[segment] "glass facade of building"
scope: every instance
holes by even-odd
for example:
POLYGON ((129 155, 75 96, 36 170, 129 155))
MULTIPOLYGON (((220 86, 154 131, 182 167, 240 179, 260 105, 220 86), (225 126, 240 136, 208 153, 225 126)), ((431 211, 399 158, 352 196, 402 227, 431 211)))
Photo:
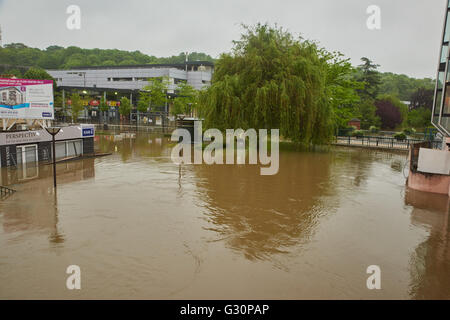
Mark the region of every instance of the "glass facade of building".
POLYGON ((436 127, 443 133, 450 136, 450 80, 449 57, 450 24, 450 0, 448 0, 446 4, 444 24, 442 36, 442 42, 440 52, 436 81, 436 85, 434 97, 434 102, 432 116, 432 124, 436 127))

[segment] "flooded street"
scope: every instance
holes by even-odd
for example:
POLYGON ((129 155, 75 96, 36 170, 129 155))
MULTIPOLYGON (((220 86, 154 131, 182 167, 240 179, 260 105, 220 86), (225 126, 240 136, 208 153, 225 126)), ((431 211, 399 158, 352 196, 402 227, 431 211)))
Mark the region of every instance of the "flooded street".
POLYGON ((335 148, 328 152, 308 152, 280 151, 279 173, 273 176, 261 176, 258 165, 174 165, 169 157, 172 144, 167 136, 139 133, 135 136, 98 135, 95 148, 100 152, 112 152, 109 156, 57 164, 58 187, 56 196, 52 189, 52 169, 50 164, 16 170, 2 168, 2 184, 18 191, 0 203, 0 299, 39 298, 201 299, 413 299, 450 298, 450 238, 447 197, 411 191, 405 189, 406 155, 355 148, 335 148), (70 264, 81 267, 81 290, 68 290, 66 269, 70 264), (381 290, 368 290, 366 268, 377 264, 381 269, 381 290))

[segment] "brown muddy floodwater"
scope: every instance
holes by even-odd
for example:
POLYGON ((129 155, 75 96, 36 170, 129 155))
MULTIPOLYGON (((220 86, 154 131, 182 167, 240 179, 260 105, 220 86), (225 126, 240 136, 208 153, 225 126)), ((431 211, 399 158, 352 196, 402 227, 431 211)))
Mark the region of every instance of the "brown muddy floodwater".
POLYGON ((186 165, 179 167, 171 162, 169 137, 139 133, 136 139, 101 134, 96 140, 98 151, 114 153, 106 157, 58 164, 58 190, 56 196, 52 190, 51 165, 1 171, 1 185, 11 185, 18 192, 0 203, 0 298, 46 298, 226 299, 371 299, 450 298, 450 239, 447 197, 409 191, 405 189, 406 155, 357 149, 335 148, 328 152, 280 151, 280 170, 276 176, 261 176, 257 165, 186 165), (81 267, 81 290, 68 290, 66 269, 70 264, 81 267), (366 267, 377 264, 381 269, 381 290, 368 290, 366 267))

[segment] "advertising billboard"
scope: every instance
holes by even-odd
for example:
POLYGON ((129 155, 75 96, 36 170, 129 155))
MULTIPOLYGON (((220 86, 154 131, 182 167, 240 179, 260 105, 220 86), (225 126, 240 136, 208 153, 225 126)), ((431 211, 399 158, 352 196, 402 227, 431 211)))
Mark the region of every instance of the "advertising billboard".
POLYGON ((0 78, 0 118, 19 119, 54 119, 53 80, 14 79, 0 78))

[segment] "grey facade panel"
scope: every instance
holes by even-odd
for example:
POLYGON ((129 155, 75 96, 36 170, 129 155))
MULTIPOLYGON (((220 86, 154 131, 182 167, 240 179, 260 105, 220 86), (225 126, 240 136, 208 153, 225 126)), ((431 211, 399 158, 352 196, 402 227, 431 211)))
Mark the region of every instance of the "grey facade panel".
POLYGON ((48 72, 56 81, 58 86, 70 87, 101 88, 111 89, 140 90, 149 83, 142 78, 150 78, 168 76, 171 84, 168 90, 173 91, 178 86, 174 84, 175 80, 186 80, 193 87, 198 90, 209 84, 212 78, 213 68, 209 66, 197 71, 193 71, 191 66, 187 71, 176 67, 166 66, 150 66, 123 67, 121 68, 113 67, 109 68, 103 67, 96 69, 93 67, 84 69, 58 70, 48 70, 48 72))

